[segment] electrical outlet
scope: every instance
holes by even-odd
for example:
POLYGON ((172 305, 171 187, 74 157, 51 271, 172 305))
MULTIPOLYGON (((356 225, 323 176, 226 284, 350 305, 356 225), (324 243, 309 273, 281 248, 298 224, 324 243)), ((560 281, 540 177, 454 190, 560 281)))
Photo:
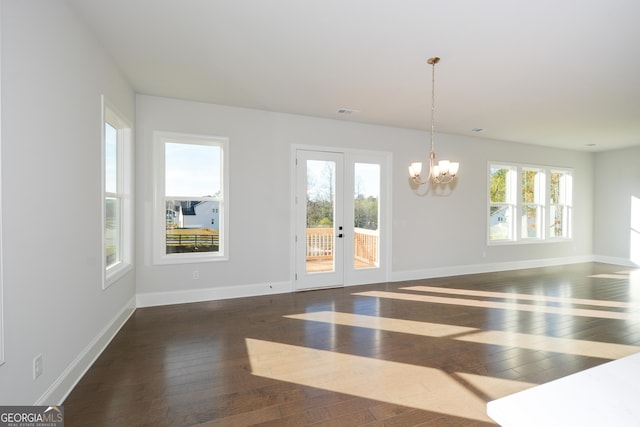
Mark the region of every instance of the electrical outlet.
POLYGON ((199 279, 199 272, 198 270, 194 270, 192 273, 192 277, 194 280, 199 279))
POLYGON ((42 355, 40 354, 33 359, 33 379, 35 379, 39 377, 43 374, 43 364, 42 355))

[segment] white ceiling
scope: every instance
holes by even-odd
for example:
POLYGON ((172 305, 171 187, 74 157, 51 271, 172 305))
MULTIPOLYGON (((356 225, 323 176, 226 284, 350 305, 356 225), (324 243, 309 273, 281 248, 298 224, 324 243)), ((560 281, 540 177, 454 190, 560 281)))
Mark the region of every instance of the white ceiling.
POLYGON ((425 61, 434 55, 442 58, 436 69, 436 131, 440 132, 592 151, 640 145, 640 0, 156 0, 69 0, 108 50, 138 93, 267 110, 426 130, 430 128, 431 67, 425 61), (336 113, 342 107, 360 111, 349 116, 336 113), (483 133, 473 133, 471 128, 484 128, 483 133))

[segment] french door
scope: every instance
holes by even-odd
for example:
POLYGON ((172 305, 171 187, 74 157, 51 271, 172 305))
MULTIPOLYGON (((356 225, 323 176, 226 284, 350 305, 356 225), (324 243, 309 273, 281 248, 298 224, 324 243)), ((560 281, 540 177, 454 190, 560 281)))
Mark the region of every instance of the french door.
POLYGON ((387 214, 381 203, 386 203, 386 188, 382 185, 388 162, 385 156, 378 154, 323 151, 296 149, 295 238, 295 288, 301 290, 374 282, 386 280, 386 256, 384 224, 387 220, 387 214))

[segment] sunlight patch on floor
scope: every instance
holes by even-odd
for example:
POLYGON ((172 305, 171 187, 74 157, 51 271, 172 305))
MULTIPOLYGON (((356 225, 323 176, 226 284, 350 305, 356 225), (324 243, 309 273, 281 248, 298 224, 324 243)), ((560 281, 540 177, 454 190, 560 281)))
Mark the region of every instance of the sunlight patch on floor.
POLYGON ((539 305, 513 303, 456 298, 436 296, 411 294, 383 291, 368 291, 352 294, 358 296, 366 296, 378 298, 385 298, 409 301, 434 303, 498 309, 526 311, 530 312, 558 314, 587 317, 627 320, 632 318, 639 319, 640 313, 629 313, 599 310, 539 305))
POLYGON ((553 337, 512 332, 496 331, 486 331, 481 329, 433 323, 373 316, 364 316, 360 314, 344 313, 332 311, 315 311, 317 312, 290 315, 285 317, 302 320, 388 331, 438 338, 450 337, 455 340, 510 347, 525 348, 531 350, 547 351, 606 359, 616 359, 640 352, 640 347, 629 345, 553 337))
MULTIPOLYGON (((413 286, 401 288, 403 290, 451 294, 455 295, 484 297, 517 300, 548 302, 556 302, 570 304, 588 305, 606 307, 631 308, 640 308, 640 305, 626 302, 588 299, 542 295, 495 292, 476 290, 438 287, 424 286, 413 286)), ((603 274, 590 277, 622 278, 628 279, 630 275, 611 274, 607 275, 603 274)))
POLYGON ((491 330, 483 330, 475 328, 407 320, 329 311, 320 311, 284 316, 288 318, 354 327, 360 327, 385 331, 412 334, 437 338, 450 337, 455 340, 484 344, 523 348, 533 350, 570 354, 609 359, 616 359, 640 352, 640 347, 628 345, 538 335, 491 330))
POLYGON ((531 387, 533 384, 508 380, 494 379, 483 380, 467 374, 458 374, 450 375, 438 369, 327 351, 255 339, 247 338, 246 344, 252 370, 252 374, 273 379, 389 403, 475 420, 492 422, 486 414, 486 400, 480 397, 465 386, 466 381, 479 389, 492 388, 491 398, 503 396, 531 387))
POLYGON ((462 341, 522 348, 533 350, 577 355, 600 358, 609 359, 613 360, 640 352, 640 347, 628 345, 565 338, 551 337, 547 336, 497 331, 479 331, 479 332, 455 338, 462 341))
POLYGON ((360 327, 383 330, 391 332, 398 332, 433 337, 446 337, 454 335, 472 333, 480 330, 476 328, 459 326, 418 321, 362 315, 350 313, 331 311, 318 311, 314 312, 283 316, 289 318, 335 324, 354 327, 360 327))
POLYGON ((630 279, 628 274, 602 274, 591 275, 587 277, 593 278, 614 279, 619 279, 626 280, 630 279))

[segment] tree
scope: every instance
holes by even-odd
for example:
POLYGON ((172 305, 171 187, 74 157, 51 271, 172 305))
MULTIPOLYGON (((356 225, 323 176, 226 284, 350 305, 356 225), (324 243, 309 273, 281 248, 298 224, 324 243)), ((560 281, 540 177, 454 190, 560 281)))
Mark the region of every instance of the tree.
POLYGON ((357 228, 361 228, 375 230, 378 228, 378 198, 376 197, 370 196, 366 198, 360 193, 354 200, 354 226, 357 228))
POLYGON ((332 227, 334 215, 333 209, 334 193, 334 163, 327 161, 312 161, 308 163, 307 178, 307 228, 324 227, 332 227))
POLYGON ((324 227, 331 227, 333 224, 333 204, 331 201, 317 200, 307 200, 307 228, 324 227))
POLYGON ((490 185, 490 201, 495 202, 505 202, 507 199, 507 175, 509 170, 505 168, 491 168, 490 185))

